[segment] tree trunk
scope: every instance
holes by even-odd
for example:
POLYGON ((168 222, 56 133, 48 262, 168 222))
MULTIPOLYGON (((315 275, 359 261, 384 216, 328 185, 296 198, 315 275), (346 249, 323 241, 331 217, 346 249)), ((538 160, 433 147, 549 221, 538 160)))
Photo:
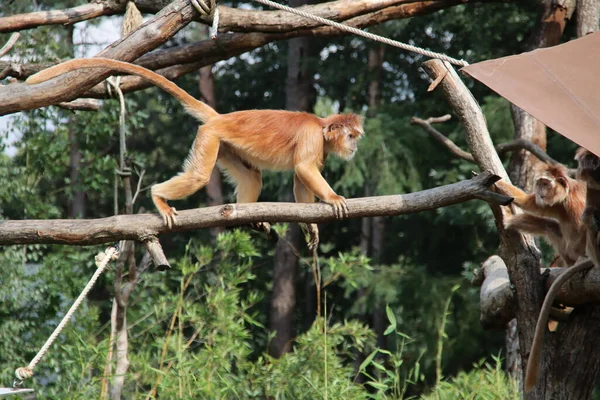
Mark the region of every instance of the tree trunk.
MULTIPOLYGON (((545 335, 540 378, 532 392, 526 394, 525 399, 589 399, 600 367, 600 359, 593 339, 600 331, 600 308, 596 306, 576 307, 567 322, 561 322, 559 330, 545 335)), ((558 45, 566 22, 573 13, 575 0, 567 0, 560 6, 549 0, 544 3, 542 17, 537 28, 530 38, 527 50, 558 45)), ((535 325, 518 323, 518 336, 514 334, 514 320, 510 325, 507 334, 507 371, 520 378, 528 360, 527 348, 516 351, 519 346, 516 340, 532 337, 530 333, 535 330, 535 325)), ((515 127, 515 137, 532 141, 545 150, 546 144, 546 126, 524 111, 511 104, 511 110, 515 127)), ((533 181, 533 166, 538 160, 522 151, 514 154, 509 167, 510 178, 518 186, 530 191, 533 181)), ((522 284, 517 281, 512 284, 522 284)))
POLYGON ((78 136, 74 131, 73 125, 73 120, 70 116, 67 123, 68 125, 68 132, 70 144, 70 161, 69 165, 70 171, 70 185, 72 197, 69 209, 69 218, 86 218, 86 194, 83 188, 83 181, 81 175, 81 165, 82 155, 78 141, 78 136))
MULTIPOLYGON (((199 72, 199 78, 200 100, 204 102, 213 108, 216 108, 215 85, 215 80, 211 65, 202 67, 199 72)), ((209 207, 223 204, 222 175, 218 168, 214 168, 211 174, 211 177, 206 187, 209 207)), ((213 237, 224 231, 225 227, 217 227, 210 230, 213 237)), ((206 27, 208 35, 208 26, 207 29, 206 27)))
MULTIPOLYGON (((269 353, 274 357, 279 358, 285 353, 291 351, 292 340, 294 336, 294 324, 293 324, 296 301, 296 280, 298 265, 298 259, 294 250, 299 248, 301 240, 301 233, 298 224, 292 224, 286 233, 285 240, 279 240, 276 247, 273 283, 273 289, 270 310, 270 329, 276 332, 269 345, 269 353), (296 249, 291 249, 292 245, 296 249)), ((286 200, 291 201, 291 196, 286 200)))
MULTIPOLYGON (((273 289, 270 314, 270 329, 275 331, 275 336, 269 345, 269 351, 272 356, 279 357, 290 350, 293 336, 293 319, 296 301, 296 280, 298 265, 298 258, 291 247, 292 246, 297 250, 301 248, 302 235, 298 226, 293 224, 286 234, 285 241, 280 240, 277 244, 275 257, 273 289)), ((286 93, 286 108, 290 110, 305 111, 311 112, 316 99, 316 92, 313 86, 312 72, 307 62, 311 55, 311 39, 306 36, 289 40, 288 45, 286 93)), ((309 3, 305 0, 291 0, 288 4, 292 7, 297 7, 309 3)), ((286 195, 281 197, 281 201, 292 201, 291 192, 286 189, 286 195)))
MULTIPOLYGON (((384 45, 375 45, 369 49, 368 58, 368 69, 369 81, 368 92, 369 108, 367 114, 370 117, 375 117, 377 113, 377 109, 381 103, 381 76, 383 60, 385 49, 384 45)), ((385 230, 384 219, 381 217, 373 217, 371 218, 362 218, 361 224, 360 249, 362 254, 369 256, 375 264, 379 262, 382 250, 384 228, 385 230)), ((385 312, 382 304, 375 304, 372 313, 372 325, 377 337, 377 346, 385 349, 386 341, 383 333, 386 327, 385 321, 385 312)), ((374 194, 377 183, 377 174, 373 173, 365 183, 363 195, 367 197, 374 194)), ((364 359, 364 354, 356 354, 354 365, 355 374, 358 374, 358 370, 364 359)), ((364 296, 366 292, 365 288, 361 288, 358 293, 359 298, 364 296)), ((357 375, 355 382, 362 383, 363 379, 363 375, 357 375)), ((360 317, 364 322, 368 322, 368 313, 360 317)))
MULTIPOLYGON (((72 196, 69 206, 69 218, 85 218, 86 214, 86 196, 82 186, 81 167, 82 154, 79 145, 78 136, 74 130, 73 123, 74 119, 69 115, 67 122, 67 126, 70 145, 70 159, 69 166, 70 188, 72 196)), ((73 41, 74 25, 67 26, 66 45, 71 57, 74 57, 75 50, 73 41)))

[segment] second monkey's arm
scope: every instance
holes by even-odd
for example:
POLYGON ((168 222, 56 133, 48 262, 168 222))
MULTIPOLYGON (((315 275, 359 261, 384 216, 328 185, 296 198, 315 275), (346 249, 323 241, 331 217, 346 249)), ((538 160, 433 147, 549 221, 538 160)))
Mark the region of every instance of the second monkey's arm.
POLYGON ((529 212, 540 215, 544 215, 543 214, 542 210, 540 210, 535 201, 535 195, 526 193, 520 189, 502 180, 495 183, 495 184, 500 190, 503 193, 514 198, 514 202, 513 203, 522 209, 529 212))

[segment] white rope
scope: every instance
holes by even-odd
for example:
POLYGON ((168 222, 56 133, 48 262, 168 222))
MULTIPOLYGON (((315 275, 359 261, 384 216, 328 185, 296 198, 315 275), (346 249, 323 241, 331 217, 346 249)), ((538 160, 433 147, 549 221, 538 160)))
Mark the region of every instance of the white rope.
POLYGON ((383 43, 425 56, 442 60, 460 66, 465 66, 470 65, 464 60, 459 60, 440 53, 429 51, 418 47, 403 43, 371 33, 327 19, 290 7, 268 0, 253 0, 259 3, 275 8, 293 13, 300 16, 314 20, 323 24, 331 26, 363 37, 383 43))
POLYGON ((212 16, 213 20, 209 32, 211 39, 216 39, 218 32, 218 26, 220 17, 218 8, 216 4, 218 0, 190 0, 190 2, 199 14, 205 16, 212 16))
MULTIPOLYGON (((52 344, 69 321, 72 316, 84 299, 106 267, 111 259, 116 259, 118 256, 118 251, 116 246, 109 247, 103 252, 98 253, 95 258, 95 261, 98 268, 79 296, 65 315, 61 321, 36 355, 26 367, 20 367, 15 370, 15 375, 19 381, 22 381, 32 377, 34 368, 49 349, 52 344)), ((15 382, 15 386, 17 386, 21 383, 15 382)))

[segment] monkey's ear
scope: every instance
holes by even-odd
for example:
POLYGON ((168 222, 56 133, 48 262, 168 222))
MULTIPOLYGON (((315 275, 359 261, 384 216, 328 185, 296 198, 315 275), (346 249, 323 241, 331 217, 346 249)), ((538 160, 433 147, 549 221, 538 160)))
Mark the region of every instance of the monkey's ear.
POLYGON ((563 176, 560 176, 556 178, 556 181, 562 186, 566 188, 568 184, 567 179, 567 178, 563 176))
POLYGON ((323 127, 323 133, 325 140, 333 140, 337 138, 341 132, 343 127, 342 124, 336 123, 332 123, 334 124, 330 124, 323 127))

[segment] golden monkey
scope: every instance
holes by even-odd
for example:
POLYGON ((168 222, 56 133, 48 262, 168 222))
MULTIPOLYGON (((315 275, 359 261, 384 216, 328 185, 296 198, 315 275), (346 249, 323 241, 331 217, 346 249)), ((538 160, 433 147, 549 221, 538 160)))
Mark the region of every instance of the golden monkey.
POLYGON ((562 285, 577 273, 587 270, 595 266, 599 266, 600 252, 598 237, 600 230, 600 213, 596 205, 600 204, 600 159, 586 149, 580 148, 576 153, 575 158, 578 162, 577 178, 581 180, 580 184, 586 185, 585 205, 580 214, 580 222, 586 228, 585 237, 579 239, 584 247, 586 256, 593 261, 583 259, 561 274, 551 286, 544 300, 538 319, 527 366, 524 387, 527 392, 533 389, 539 377, 542 345, 545 328, 553 302, 562 285))
POLYGON ((545 237, 568 266, 573 265, 581 256, 585 256, 585 244, 586 230, 581 220, 581 215, 585 206, 586 190, 585 184, 569 177, 565 168, 559 165, 543 164, 537 174, 532 194, 528 194, 517 188, 503 181, 495 183, 502 192, 514 198, 514 204, 523 209, 526 213, 507 218, 506 228, 515 229, 532 234, 545 237))
POLYGON ((177 211, 166 202, 184 198, 206 186, 216 162, 236 184, 237 203, 257 202, 262 186, 261 169, 294 170, 294 194, 297 202, 314 202, 314 195, 332 206, 337 217, 347 216, 348 210, 345 198, 335 193, 320 173, 327 154, 333 153, 350 161, 356 152, 358 140, 363 136, 363 117, 355 114, 337 114, 322 118, 309 113, 278 110, 251 110, 220 114, 206 104, 196 99, 167 79, 145 68, 125 62, 102 58, 71 60, 41 71, 28 78, 25 83, 34 84, 44 82, 55 77, 75 70, 87 68, 102 68, 140 76, 171 94, 183 105, 187 112, 204 123, 199 129, 182 172, 169 180, 155 185, 151 189, 153 202, 169 228, 176 223, 177 211))

